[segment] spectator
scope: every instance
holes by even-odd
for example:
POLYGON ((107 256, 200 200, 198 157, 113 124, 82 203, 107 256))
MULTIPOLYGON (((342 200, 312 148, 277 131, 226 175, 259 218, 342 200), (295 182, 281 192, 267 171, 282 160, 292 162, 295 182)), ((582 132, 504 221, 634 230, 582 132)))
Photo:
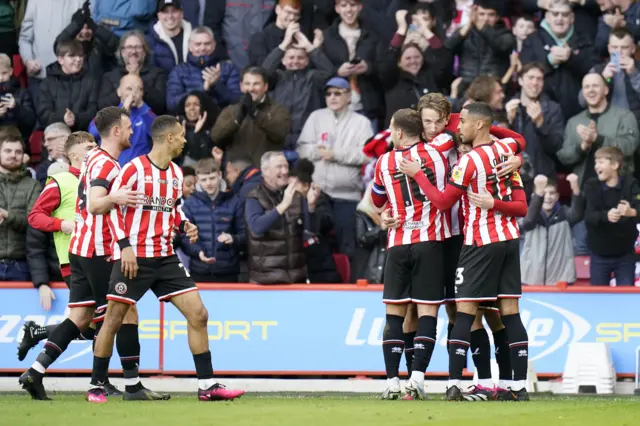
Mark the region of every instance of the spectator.
POLYGON ((474 79, 474 81, 468 87, 465 94, 466 101, 462 102, 462 99, 458 99, 452 95, 451 97, 452 103, 452 110, 461 110, 464 104, 471 102, 484 102, 490 105, 494 112, 498 112, 503 110, 504 106, 505 93, 500 81, 497 77, 487 75, 483 75, 474 79))
POLYGON ((520 229, 526 232, 521 257, 522 283, 530 285, 555 285, 560 282, 573 283, 576 279, 576 273, 572 240, 571 227, 582 219, 584 214, 584 199, 580 192, 577 175, 571 173, 567 178, 572 190, 571 207, 559 204, 559 194, 555 182, 549 180, 547 176, 540 174, 534 180, 535 191, 532 196, 527 216, 520 221, 520 229))
POLYGON ((580 112, 580 106, 578 102, 578 95, 582 79, 591 67, 595 58, 591 41, 583 34, 574 29, 574 13, 568 0, 549 0, 548 9, 538 31, 528 37, 523 44, 520 54, 520 60, 523 65, 533 62, 543 63, 546 67, 545 84, 545 91, 553 100, 559 103, 565 117, 570 117, 580 112))
POLYGON ((83 48, 85 59, 85 67, 86 71, 97 79, 100 79, 105 72, 111 69, 115 62, 115 53, 118 47, 119 42, 119 38, 107 28, 97 25, 91 16, 91 12, 89 8, 89 2, 85 2, 73 15, 70 22, 55 39, 54 48, 62 41, 76 40, 80 42, 83 48))
POLYGON ((163 69, 169 74, 175 66, 183 63, 187 60, 188 50, 188 43, 191 34, 192 28, 191 24, 183 19, 182 0, 159 0, 158 5, 157 14, 158 20, 153 26, 150 32, 148 40, 152 53, 154 65, 163 69))
POLYGON ((303 230, 312 231, 313 214, 318 192, 312 191, 310 196, 305 199, 300 193, 297 180, 289 183, 288 163, 282 152, 268 151, 261 157, 261 169, 264 179, 248 194, 245 204, 245 215, 247 226, 249 270, 250 282, 260 284, 280 284, 303 283, 307 278, 306 262, 303 245, 303 230))
POLYGON ((590 73, 583 78, 583 93, 588 106, 586 110, 575 116, 568 121, 565 131, 565 135, 562 149, 556 153, 558 158, 565 166, 571 166, 574 173, 578 175, 581 184, 590 178, 597 176, 594 168, 596 151, 602 146, 614 146, 619 148, 628 162, 628 172, 633 173, 632 157, 639 144, 638 125, 634 115, 629 111, 610 104, 607 99, 608 88, 602 76, 596 73, 590 73))
POLYGON ((183 118, 182 123, 185 130, 185 136, 187 140, 180 157, 174 161, 184 165, 192 165, 201 159, 210 158, 213 147, 210 134, 213 126, 220 112, 220 109, 205 92, 195 91, 183 97, 178 108, 180 113, 183 118))
POLYGON ((242 85, 241 89, 244 94, 239 103, 226 107, 221 113, 213 128, 211 135, 214 144, 227 151, 227 155, 238 153, 251 155, 255 166, 259 164, 261 157, 265 152, 275 150, 282 150, 290 127, 291 118, 287 110, 266 94, 269 88, 267 74, 261 67, 248 67, 241 76, 242 85))
MULTIPOLYGON (((624 109, 629 109, 633 112, 637 119, 640 119, 640 73, 638 70, 638 64, 635 59, 636 45, 633 40, 633 36, 625 27, 611 31, 608 48, 609 52, 609 59, 606 61, 593 67, 590 72, 600 73, 608 84, 610 93, 610 103, 624 109)), ((583 107, 587 107, 582 92, 580 94, 580 103, 583 107)))
POLYGON ((257 186, 262 180, 262 175, 259 169, 253 166, 251 156, 237 154, 235 155, 229 155, 226 162, 225 176, 227 181, 231 187, 230 190, 234 194, 244 203, 249 192, 257 186))
POLYGON ((13 69, 11 65, 11 60, 6 54, 0 54, 0 125, 9 125, 17 127, 20 130, 23 140, 28 140, 35 125, 36 120, 34 106, 31 96, 27 90, 20 88, 19 81, 13 77, 13 69))
POLYGON ((0 243, 0 281, 28 281, 30 276, 26 259, 26 244, 27 214, 32 210, 41 188, 37 181, 31 178, 28 171, 23 167, 23 157, 24 151, 22 139, 11 137, 16 134, 17 128, 12 134, 8 132, 1 135, 0 140, 0 243))
MULTIPOLYGON (((396 110, 404 108, 416 108, 420 97, 427 93, 438 91, 437 80, 442 80, 442 76, 436 75, 425 59, 426 52, 418 44, 411 42, 403 45, 404 38, 407 33, 408 26, 406 22, 406 11, 399 11, 396 15, 398 29, 386 53, 378 61, 380 79, 385 90, 386 111, 385 128, 389 126, 391 117, 396 110)), ((436 50, 433 40, 436 36, 432 36, 431 49, 436 50)), ((436 43, 441 43, 436 37, 436 43)), ((425 25, 426 30, 430 31, 425 25)))
MULTIPOLYGON (((129 112, 129 116, 131 120, 131 125, 132 133, 129 139, 131 145, 121 152, 118 158, 119 165, 123 166, 136 157, 147 154, 151 151, 152 144, 151 135, 151 126, 156 116, 143 99, 143 83, 140 77, 134 74, 129 74, 122 77, 117 93, 120 99, 119 107, 129 112)), ((90 122, 89 132, 100 145, 101 137, 96 127, 95 119, 90 122)))
POLYGON ((517 47, 516 39, 500 19, 499 12, 499 3, 495 0, 480 0, 475 2, 471 9, 469 21, 460 29, 455 32, 445 43, 445 47, 460 58, 460 75, 462 79, 461 90, 465 89, 478 75, 489 75, 500 78, 507 72, 510 64, 510 55, 517 47))
POLYGON ((373 204, 371 200, 371 192, 372 184, 368 185, 364 195, 357 207, 357 211, 355 217, 356 225, 355 229, 357 241, 357 248, 354 257, 352 272, 352 281, 354 282, 360 279, 365 279, 370 283, 383 283, 383 274, 387 251, 387 233, 385 225, 381 222, 380 211, 373 204))
POLYGON ((118 36, 122 36, 130 31, 146 31, 150 25, 157 5, 157 0, 138 0, 134 1, 126 0, 92 0, 94 18, 97 22, 106 27, 118 36))
POLYGON ((47 157, 43 159, 39 165, 36 172, 36 179, 44 188, 48 174, 48 170, 51 165, 56 162, 67 162, 64 147, 67 138, 71 133, 71 131, 67 125, 61 122, 51 124, 45 128, 44 133, 43 145, 47 152, 47 157))
POLYGON ((206 27, 196 27, 189 37, 189 51, 186 62, 177 66, 170 72, 167 84, 167 106, 170 111, 175 111, 182 98, 192 91, 204 91, 222 108, 234 103, 238 100, 241 95, 238 70, 229 60, 222 61, 214 55, 216 44, 211 30, 206 27))
MULTIPOLYGON (((607 3, 611 0, 568 0, 575 16, 575 29, 578 34, 582 34, 591 44, 595 40, 598 24, 598 20, 601 15, 601 4, 607 3)), ((543 15, 553 4, 553 0, 523 0, 520 5, 523 13, 534 15, 543 15)))
POLYGON ((96 145, 93 137, 85 132, 77 132, 67 138, 65 145, 65 154, 70 163, 69 171, 58 173, 50 173, 50 177, 42 192, 38 197, 28 216, 28 221, 30 229, 27 234, 27 250, 29 254, 28 260, 34 286, 39 289, 42 306, 51 306, 52 293, 49 284, 51 280, 49 272, 52 268, 44 266, 54 259, 59 263, 53 270, 59 272, 53 276, 61 275, 68 287, 70 283, 71 271, 68 254, 71 235, 74 229, 80 169, 86 153, 96 145), (53 255, 47 253, 49 235, 53 235, 53 255), (41 260, 49 258, 49 262, 41 260))
POLYGON ((166 90, 167 72, 151 63, 151 51, 143 33, 137 30, 126 32, 122 37, 116 55, 120 64, 114 69, 105 74, 102 80, 98 104, 100 109, 110 106, 115 106, 119 104, 120 100, 117 94, 117 89, 123 76, 129 73, 139 75, 143 82, 143 100, 157 116, 166 112, 166 90))
POLYGON ((635 2, 635 0, 611 0, 612 8, 604 12, 598 23, 595 41, 595 48, 598 55, 606 55, 607 51, 607 45, 610 41, 610 34, 614 31, 620 29, 627 29, 633 37, 634 44, 640 40, 640 3, 635 2))
POLYGON ((624 155, 621 149, 613 146, 604 146, 595 152, 595 167, 597 178, 592 178, 585 182, 584 190, 586 201, 585 221, 587 228, 587 242, 591 251, 590 274, 592 285, 608 285, 612 274, 616 280, 616 285, 634 285, 635 277, 635 252, 634 245, 638 236, 637 224, 640 205, 640 189, 636 180, 632 176, 619 173, 623 169, 624 155))
POLYGON ((310 197, 312 192, 318 192, 314 215, 313 232, 304 232, 303 238, 309 283, 342 283, 343 281, 337 270, 336 264, 334 260, 331 245, 331 237, 334 231, 334 222, 331 210, 331 202, 329 196, 313 183, 312 178, 314 171, 314 165, 308 159, 300 159, 296 164, 289 178, 289 182, 294 182, 297 178, 300 194, 305 198, 310 197))
POLYGON ((516 39, 517 46, 516 48, 517 52, 521 52, 524 41, 532 34, 536 31, 535 23, 532 16, 528 15, 523 15, 516 18, 513 22, 512 32, 516 39))
POLYGON ((251 37, 248 47, 249 64, 256 66, 261 66, 269 54, 282 44, 285 37, 286 30, 291 34, 301 31, 299 22, 301 11, 301 0, 278 0, 275 10, 276 17, 275 22, 269 24, 263 29, 254 33, 251 37))
POLYGON ((313 112, 305 124, 298 142, 298 152, 301 158, 306 158, 312 161, 315 167, 314 180, 331 198, 332 211, 335 223, 341 253, 353 256, 355 248, 355 211, 363 190, 360 174, 361 166, 369 161, 363 151, 364 143, 373 136, 369 122, 361 115, 349 109, 350 89, 348 81, 339 77, 333 77, 325 86, 325 93, 328 107, 313 112))
POLYGON ((218 0, 207 2, 204 14, 204 25, 212 29, 216 40, 223 41, 231 60, 239 69, 243 69, 249 65, 249 59, 247 49, 252 35, 262 30, 273 12, 275 1, 271 0, 245 0, 241 3, 218 0))
POLYGON ((81 44, 75 40, 61 42, 56 46, 57 62, 53 63, 47 67, 47 76, 41 85, 36 107, 39 123, 45 127, 55 122, 63 122, 73 130, 86 130, 97 111, 97 99, 99 88, 98 82, 84 69, 84 56, 81 44))
POLYGON ((72 16, 83 4, 86 0, 29 0, 20 29, 19 42, 20 55, 29 77, 29 89, 35 105, 39 101, 37 96, 40 84, 48 73, 48 65, 56 61, 56 52, 54 48, 54 36, 59 35, 68 24, 72 16))
POLYGON ((186 201, 195 191, 197 181, 196 178, 195 169, 190 166, 182 166, 183 178, 183 197, 186 201))
POLYGON ((323 36, 318 29, 312 44, 301 31, 292 25, 287 30, 281 44, 274 49, 266 58, 263 64, 265 70, 269 73, 273 99, 288 110, 291 116, 291 125, 285 143, 285 155, 290 162, 297 161, 296 144, 303 126, 310 114, 314 111, 325 106, 323 91, 324 84, 331 76, 334 67, 320 48, 323 36), (280 65, 284 65, 284 69, 280 69, 280 65))
POLYGON ((518 82, 521 90, 517 96, 506 104, 507 117, 510 128, 523 136, 527 142, 525 151, 531 160, 535 173, 544 175, 548 178, 553 179, 556 173, 556 152, 561 149, 563 144, 564 122, 560 106, 543 93, 544 85, 544 68, 541 64, 530 63, 523 67, 518 82))
POLYGON ((196 243, 190 243, 188 238, 183 236, 182 245, 184 250, 190 257, 190 272, 194 280, 200 282, 237 282, 239 271, 239 251, 244 249, 246 242, 246 235, 243 214, 243 207, 239 199, 232 192, 221 192, 221 186, 222 176, 219 165, 211 158, 199 160, 195 167, 198 183, 201 189, 196 191, 183 205, 184 212, 189 221, 197 225, 199 232, 199 237, 196 243))
POLYGON ((373 127, 377 128, 377 119, 382 116, 384 107, 376 71, 376 66, 378 39, 374 33, 361 26, 359 19, 363 6, 361 0, 337 0, 335 8, 340 18, 324 31, 324 38, 323 51, 332 63, 334 68, 334 73, 341 77, 348 79, 352 87, 351 94, 351 108, 366 115, 372 122, 373 127))

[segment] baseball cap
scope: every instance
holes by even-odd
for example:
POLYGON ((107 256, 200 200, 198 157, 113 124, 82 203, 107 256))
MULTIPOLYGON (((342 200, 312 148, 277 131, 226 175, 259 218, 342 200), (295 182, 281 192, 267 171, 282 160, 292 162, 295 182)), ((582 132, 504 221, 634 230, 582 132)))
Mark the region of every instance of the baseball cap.
POLYGON ((336 88, 345 89, 350 89, 350 87, 349 82, 345 79, 341 77, 332 77, 325 85, 325 89, 332 87, 336 88))
POLYGON ((182 0, 159 0, 158 3, 157 11, 162 11, 165 7, 169 6, 173 6, 178 9, 183 10, 182 4, 182 0))

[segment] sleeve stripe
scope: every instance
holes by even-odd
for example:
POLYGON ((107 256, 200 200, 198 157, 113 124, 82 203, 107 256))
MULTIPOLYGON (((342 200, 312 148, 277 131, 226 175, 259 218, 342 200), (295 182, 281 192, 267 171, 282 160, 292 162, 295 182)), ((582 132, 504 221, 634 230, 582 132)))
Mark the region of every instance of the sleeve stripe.
POLYGON ((374 183, 372 187, 372 191, 379 195, 383 195, 382 196, 386 195, 386 191, 384 187, 377 185, 379 184, 374 183))
POLYGON ((449 184, 466 192, 467 191, 467 187, 464 186, 457 183, 452 180, 449 180, 448 184, 449 184))

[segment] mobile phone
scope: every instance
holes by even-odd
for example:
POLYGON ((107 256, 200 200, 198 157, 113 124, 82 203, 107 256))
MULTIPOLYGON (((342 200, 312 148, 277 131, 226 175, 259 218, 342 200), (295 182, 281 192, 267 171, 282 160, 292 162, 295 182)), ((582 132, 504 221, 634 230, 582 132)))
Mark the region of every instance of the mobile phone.
POLYGON ((617 73, 618 72, 621 70, 620 61, 620 52, 613 52, 611 55, 611 62, 615 65, 616 69, 617 73))
POLYGON ((360 58, 356 56, 356 57, 353 58, 349 63, 352 65, 358 65, 356 64, 360 63, 361 59, 362 58, 360 58))

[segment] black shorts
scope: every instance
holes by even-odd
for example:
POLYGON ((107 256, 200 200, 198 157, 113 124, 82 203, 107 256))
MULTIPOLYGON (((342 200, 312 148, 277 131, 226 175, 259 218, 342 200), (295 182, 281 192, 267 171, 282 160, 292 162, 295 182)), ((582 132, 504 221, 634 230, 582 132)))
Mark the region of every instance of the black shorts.
POLYGON ((460 254, 464 239, 463 235, 456 235, 444 240, 444 262, 443 260, 444 268, 445 296, 445 301, 449 302, 450 301, 455 302, 455 280, 460 254))
POLYGON ((95 307, 94 322, 101 320, 104 316, 106 310, 107 300, 106 298, 109 287, 109 278, 113 264, 107 261, 107 257, 103 256, 85 257, 79 256, 69 253, 69 257, 71 270, 70 293, 68 307, 95 307))
POLYGON ((407 245, 395 246, 389 249, 385 265, 384 276, 383 302, 390 304, 404 304, 408 303, 427 304, 440 304, 444 302, 444 291, 443 242, 433 241, 435 242, 424 242, 407 245))
POLYGON ((500 298, 520 298, 522 291, 521 284, 519 246, 519 240, 511 240, 484 245, 479 247, 464 245, 461 250, 459 263, 456 273, 455 289, 457 301, 480 302, 492 302, 500 298))
POLYGON ((168 301, 174 296, 198 289, 196 285, 176 255, 159 258, 137 258, 138 270, 136 277, 131 280, 125 277, 121 270, 121 260, 116 260, 111 275, 107 299, 130 304, 134 304, 143 297, 147 290, 151 289, 160 301, 168 301))

